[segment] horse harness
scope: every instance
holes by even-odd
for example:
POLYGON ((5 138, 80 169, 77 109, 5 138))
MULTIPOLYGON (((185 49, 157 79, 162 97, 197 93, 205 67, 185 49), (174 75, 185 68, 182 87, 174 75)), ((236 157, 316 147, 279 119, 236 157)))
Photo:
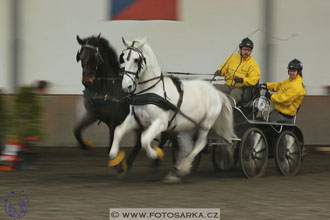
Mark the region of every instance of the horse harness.
MULTIPOLYGON (((168 100, 167 96, 163 97, 159 95, 154 93, 137 94, 131 95, 128 99, 129 104, 133 106, 132 109, 132 113, 140 126, 143 127, 141 122, 137 116, 136 115, 134 108, 134 106, 138 106, 150 104, 156 105, 166 111, 167 111, 171 110, 175 112, 168 123, 168 127, 170 127, 175 117, 180 112, 181 104, 182 106, 183 96, 182 84, 181 82, 178 78, 174 77, 170 77, 177 90, 179 94, 179 98, 177 104, 178 105, 175 105, 168 100)), ((164 92, 166 94, 165 89, 164 92)))
MULTIPOLYGON (((150 104, 156 105, 166 111, 171 110, 175 112, 168 123, 168 128, 170 127, 175 117, 179 113, 184 117, 197 126, 201 123, 198 123, 188 116, 181 111, 181 107, 183 99, 184 92, 182 88, 182 84, 180 80, 176 77, 172 76, 166 76, 170 77, 177 90, 179 94, 179 98, 176 106, 169 101, 166 93, 163 73, 161 72, 160 76, 155 77, 138 83, 139 85, 144 84, 151 81, 158 80, 154 84, 147 88, 136 93, 134 93, 136 89, 136 83, 130 75, 135 75, 137 80, 139 78, 139 74, 141 71, 143 64, 146 64, 146 59, 143 54, 141 50, 133 46, 137 41, 133 41, 131 46, 127 47, 120 56, 120 64, 124 63, 124 59, 123 57, 124 51, 129 50, 129 53, 127 59, 129 59, 131 54, 132 50, 139 54, 139 58, 137 62, 138 68, 136 72, 126 71, 123 67, 122 73, 128 76, 134 83, 135 87, 128 99, 129 104, 133 106, 132 109, 132 113, 134 117, 140 126, 143 127, 141 121, 136 115, 134 108, 134 106, 138 106, 150 104), (155 87, 159 82, 162 82, 164 97, 154 93, 143 93, 155 87)), ((174 126, 172 129, 176 128, 174 126)))

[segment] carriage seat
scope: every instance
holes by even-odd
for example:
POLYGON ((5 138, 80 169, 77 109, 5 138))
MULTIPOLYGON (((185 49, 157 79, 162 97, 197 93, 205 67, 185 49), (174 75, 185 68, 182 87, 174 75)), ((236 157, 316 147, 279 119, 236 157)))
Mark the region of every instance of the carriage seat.
POLYGON ((240 102, 239 101, 238 106, 243 107, 252 107, 252 104, 255 99, 259 97, 260 97, 260 91, 257 83, 255 86, 244 87, 243 90, 242 98, 240 102))
POLYGON ((237 107, 242 110, 242 111, 245 115, 247 118, 251 118, 256 114, 258 110, 256 108, 254 113, 252 108, 253 102, 256 98, 260 97, 260 93, 259 89, 258 84, 254 86, 244 87, 243 90, 242 99, 237 103, 237 107))
POLYGON ((279 120, 275 122, 279 123, 283 123, 296 124, 296 121, 297 115, 300 109, 301 105, 300 104, 297 110, 296 115, 292 118, 290 122, 283 120, 279 120))
MULTIPOLYGON (((253 112, 253 102, 256 98, 260 97, 259 80, 258 83, 254 86, 247 86, 243 88, 243 92, 241 100, 237 103, 233 97, 227 94, 226 95, 230 101, 232 105, 232 107, 236 107, 240 109, 244 114, 247 118, 252 118, 252 114, 256 114, 256 112, 253 112)), ((255 109, 255 111, 258 111, 258 109, 255 109)))

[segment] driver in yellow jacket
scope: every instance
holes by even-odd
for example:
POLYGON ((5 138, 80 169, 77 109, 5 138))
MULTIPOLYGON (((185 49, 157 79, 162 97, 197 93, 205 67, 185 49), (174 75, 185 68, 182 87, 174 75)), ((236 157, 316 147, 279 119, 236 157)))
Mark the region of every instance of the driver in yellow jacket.
POLYGON ((269 82, 263 85, 267 87, 268 90, 276 92, 278 93, 272 94, 267 91, 265 95, 268 98, 275 104, 275 110, 270 113, 269 117, 269 121, 283 121, 291 123, 293 119, 296 114, 298 109, 301 104, 306 92, 303 84, 302 75, 303 64, 299 60, 295 59, 290 61, 288 65, 288 70, 289 78, 281 82, 269 82))
POLYGON ((258 65, 251 55, 254 46, 252 41, 248 38, 244 38, 239 44, 240 52, 229 57, 224 64, 220 66, 214 74, 217 76, 225 76, 226 83, 222 85, 218 85, 217 88, 218 88, 225 93, 231 95, 237 102, 242 99, 243 89, 248 86, 253 86, 257 84, 260 78, 260 70, 258 65))

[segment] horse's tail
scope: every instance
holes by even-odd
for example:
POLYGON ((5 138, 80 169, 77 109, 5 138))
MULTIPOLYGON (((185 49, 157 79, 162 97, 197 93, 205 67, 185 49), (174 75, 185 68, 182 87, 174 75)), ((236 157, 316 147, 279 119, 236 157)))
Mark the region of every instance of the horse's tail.
POLYGON ((223 92, 219 91, 218 90, 222 104, 222 108, 220 113, 213 127, 214 130, 216 134, 222 137, 227 141, 232 144, 232 140, 237 137, 234 131, 234 127, 233 112, 232 108, 231 103, 227 97, 223 92))

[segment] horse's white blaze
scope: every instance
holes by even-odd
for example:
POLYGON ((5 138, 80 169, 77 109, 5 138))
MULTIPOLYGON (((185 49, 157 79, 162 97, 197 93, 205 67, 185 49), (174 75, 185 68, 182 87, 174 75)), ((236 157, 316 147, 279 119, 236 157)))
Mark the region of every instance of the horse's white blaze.
MULTIPOLYGON (((217 133, 230 142, 235 136, 233 128, 233 118, 232 111, 229 100, 209 83, 201 80, 182 80, 182 88, 184 92, 182 105, 181 106, 181 111, 195 122, 195 124, 181 114, 177 114, 169 128, 167 126, 174 113, 173 111, 166 111, 154 105, 134 106, 135 114, 146 129, 142 134, 141 139, 142 147, 146 150, 147 154, 150 158, 155 158, 156 152, 150 147, 150 142, 163 131, 167 129, 173 129, 178 132, 182 134, 181 146, 181 151, 187 155, 176 163, 180 175, 186 175, 190 170, 192 161, 199 152, 205 147, 207 140, 207 134, 217 120, 217 123, 223 122, 223 125, 217 125, 217 133), (198 131, 198 135, 193 147, 187 145, 192 143, 192 136, 198 131), (185 139, 190 140, 184 145, 185 139)), ((158 81, 156 80, 141 84, 137 83, 145 81, 161 75, 161 70, 155 55, 149 45, 143 40, 135 40, 134 43, 123 39, 124 45, 128 48, 123 53, 123 58, 124 62, 120 66, 126 70, 122 83, 123 88, 127 91, 134 91, 139 92, 154 85, 158 81), (143 56, 147 61, 139 68, 137 60, 143 56), (129 49, 134 46, 137 50, 129 49)), ((167 99, 176 106, 180 97, 176 87, 170 78, 164 77, 164 84, 160 82, 146 92, 158 94, 164 98, 164 88, 165 88, 167 99)), ((130 126, 126 125, 117 127, 111 151, 118 152, 118 144, 123 135, 130 126), (121 132, 116 132, 118 128, 121 132)), ((128 123, 128 121, 135 121, 132 111, 127 117, 124 124, 128 123)), ((110 157, 116 154, 110 151, 110 157)))
POLYGON ((131 93, 134 89, 134 81, 130 78, 126 76, 124 76, 122 82, 122 86, 123 90, 127 93, 131 93))

